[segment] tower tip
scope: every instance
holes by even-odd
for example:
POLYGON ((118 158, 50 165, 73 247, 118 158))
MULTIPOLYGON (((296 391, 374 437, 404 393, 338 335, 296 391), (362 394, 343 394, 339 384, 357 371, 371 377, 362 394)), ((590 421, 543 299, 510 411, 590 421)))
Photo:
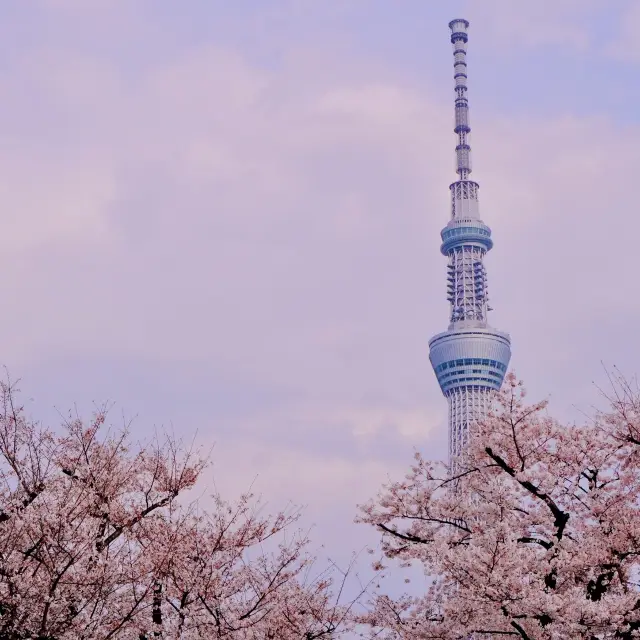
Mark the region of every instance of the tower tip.
POLYGON ((467 30, 469 26, 469 21, 465 19, 459 18, 460 19, 455 19, 449 22, 449 27, 452 33, 451 38, 451 42, 453 43, 457 40, 461 40, 467 43, 467 30))
POLYGON ((469 28, 470 24, 468 20, 461 18, 457 18, 459 19, 454 19, 449 22, 449 28, 453 30, 453 29, 458 28, 458 25, 463 25, 465 29, 469 28))

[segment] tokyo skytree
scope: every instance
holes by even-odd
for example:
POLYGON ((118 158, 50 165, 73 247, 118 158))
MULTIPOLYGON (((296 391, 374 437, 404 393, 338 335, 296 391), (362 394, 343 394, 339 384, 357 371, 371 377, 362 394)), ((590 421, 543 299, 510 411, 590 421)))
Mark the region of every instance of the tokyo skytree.
POLYGON ((430 360, 442 391, 449 404, 448 427, 450 464, 455 465, 456 458, 463 450, 468 439, 471 425, 488 411, 492 393, 501 387, 511 357, 510 336, 489 326, 487 316, 491 308, 488 303, 487 280, 484 258, 493 245, 490 228, 480 219, 478 196, 479 185, 471 180, 469 106, 467 95, 467 70, 466 55, 469 21, 457 18, 449 23, 454 54, 456 155, 458 180, 450 185, 451 199, 451 219, 441 232, 441 251, 447 258, 447 290, 450 307, 450 323, 447 331, 438 334, 429 341, 430 360))

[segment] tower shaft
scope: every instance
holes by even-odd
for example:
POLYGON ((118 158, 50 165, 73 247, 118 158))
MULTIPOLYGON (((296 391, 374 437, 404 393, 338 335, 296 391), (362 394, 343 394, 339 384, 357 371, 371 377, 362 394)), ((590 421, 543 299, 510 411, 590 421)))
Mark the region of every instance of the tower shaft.
POLYGON ((441 251, 447 258, 447 297, 450 306, 449 329, 430 339, 430 359, 442 391, 449 403, 449 453, 451 465, 462 452, 467 441, 472 424, 486 415, 490 405, 491 394, 501 386, 510 360, 510 339, 508 334, 491 328, 488 323, 488 313, 491 309, 488 303, 487 278, 484 258, 493 245, 490 228, 480 219, 478 194, 479 185, 470 179, 471 165, 470 127, 466 61, 469 23, 461 18, 450 22, 454 61, 454 102, 456 145, 456 171, 459 180, 450 185, 451 197, 451 212, 450 221, 441 233, 442 240, 441 251))

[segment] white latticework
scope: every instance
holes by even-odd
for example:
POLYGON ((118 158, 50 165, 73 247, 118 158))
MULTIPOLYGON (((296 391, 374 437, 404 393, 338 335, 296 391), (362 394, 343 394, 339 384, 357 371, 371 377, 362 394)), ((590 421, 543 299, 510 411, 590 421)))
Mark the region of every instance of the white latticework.
POLYGON ((469 128, 469 124, 468 105, 466 99, 456 100, 455 107, 455 126, 460 129, 469 128))
POLYGON ((488 388, 478 387, 460 387, 453 390, 447 395, 449 404, 449 458, 451 466, 455 466, 455 460, 463 451, 469 440, 469 432, 474 423, 486 416, 490 407, 492 391, 488 388))
POLYGON ((450 303, 450 319, 452 323, 464 320, 473 320, 481 322, 485 322, 487 318, 487 281, 486 270, 483 263, 485 249, 475 246, 463 246, 452 249, 449 254, 448 275, 448 299, 450 303))
MULTIPOLYGON (((450 186, 451 196, 452 219, 465 219, 480 220, 478 193, 478 184, 471 181, 457 181, 450 186)), ((466 160, 458 158, 458 165, 469 160, 469 149, 460 149, 457 154, 466 154, 466 160)))

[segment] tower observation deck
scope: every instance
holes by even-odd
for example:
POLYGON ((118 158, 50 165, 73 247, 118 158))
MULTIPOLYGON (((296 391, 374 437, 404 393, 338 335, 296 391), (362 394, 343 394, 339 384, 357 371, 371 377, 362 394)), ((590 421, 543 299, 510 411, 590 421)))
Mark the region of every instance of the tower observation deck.
POLYGON ((436 335, 429 341, 430 360, 442 391, 448 401, 449 459, 451 464, 462 451, 468 439, 470 426, 485 415, 489 408, 491 394, 501 387, 511 357, 510 336, 489 326, 487 316, 491 308, 488 303, 487 280, 484 258, 493 245, 490 228, 480 219, 478 196, 479 185, 470 179, 471 169, 469 107, 467 92, 467 70, 466 55, 469 21, 457 18, 449 23, 454 59, 455 101, 455 132, 457 136, 456 157, 458 180, 450 185, 451 199, 451 219, 441 233, 442 242, 441 251, 447 258, 447 296, 450 306, 450 323, 447 331, 436 335))

